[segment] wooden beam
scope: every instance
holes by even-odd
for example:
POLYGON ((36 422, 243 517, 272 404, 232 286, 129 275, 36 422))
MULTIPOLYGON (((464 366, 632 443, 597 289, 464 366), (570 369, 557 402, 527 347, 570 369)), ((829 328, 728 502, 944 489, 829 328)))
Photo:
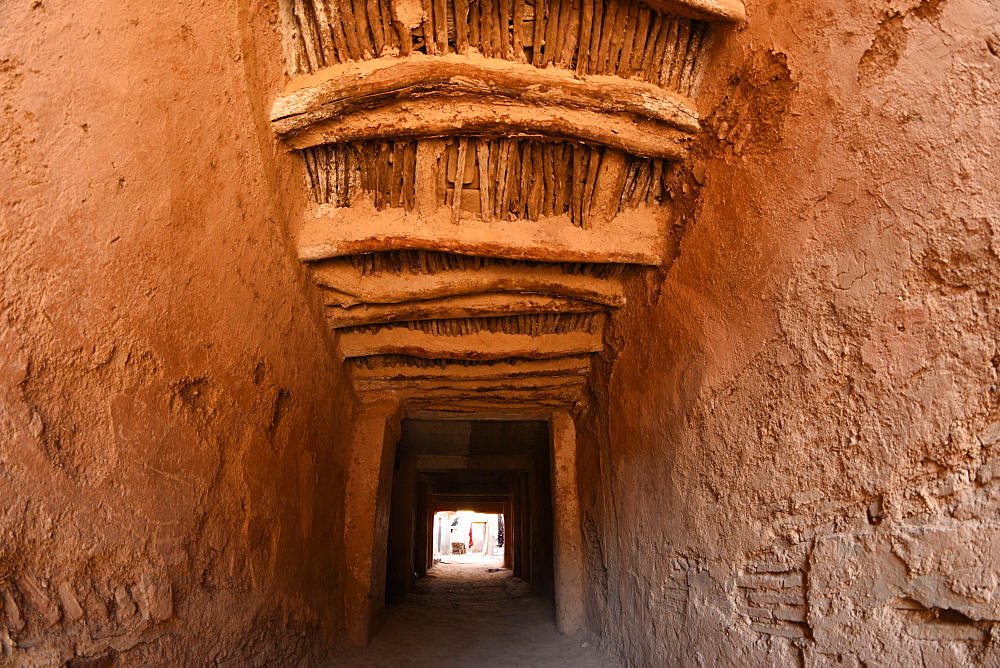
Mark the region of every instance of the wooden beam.
POLYGON ((463 493, 449 494, 431 493, 428 498, 430 505, 435 506, 440 504, 459 503, 467 499, 471 501, 475 500, 481 503, 502 503, 510 501, 510 494, 479 494, 463 493))
MULTIPOLYGON (((480 493, 478 490, 453 492, 431 492, 429 495, 429 502, 433 503, 458 498, 475 498, 490 502, 504 502, 510 500, 510 493, 505 493, 496 491, 497 487, 493 484, 493 490, 480 493)), ((468 488, 469 484, 462 487, 468 488)))
POLYGON ((388 390, 414 394, 434 390, 453 390, 457 392, 491 392, 495 390, 524 389, 578 388, 586 384, 588 377, 581 375, 572 375, 568 376, 540 377, 526 377, 502 379, 482 379, 398 380, 356 380, 353 385, 357 391, 383 391, 388 390))
POLYGON ((500 402, 466 400, 459 404, 450 404, 446 402, 424 401, 411 401, 403 403, 407 417, 416 416, 433 420, 496 420, 504 422, 515 420, 548 420, 554 411, 567 406, 574 406, 576 402, 563 405, 532 403, 511 404, 500 402))
POLYGON ((465 365, 458 363, 452 363, 441 366, 422 367, 399 365, 371 368, 356 364, 351 365, 349 374, 352 381, 383 380, 486 380, 506 378, 577 375, 584 375, 590 372, 590 356, 582 356, 537 360, 522 360, 514 362, 500 362, 492 364, 465 365))
POLYGON ((395 304, 361 304, 345 308, 338 303, 343 297, 343 293, 334 292, 325 311, 328 323, 334 328, 392 322, 474 317, 492 317, 541 313, 572 312, 596 312, 607 308, 592 302, 544 295, 509 293, 490 293, 411 301, 395 304))
POLYGON ((571 71, 557 68, 540 69, 528 64, 472 55, 429 56, 417 53, 405 58, 385 58, 340 64, 294 79, 285 94, 274 102, 271 114, 272 126, 278 134, 285 135, 315 124, 399 101, 419 99, 419 104, 439 106, 443 97, 449 106, 464 96, 482 101, 499 99, 569 109, 582 109, 606 113, 627 113, 658 121, 685 132, 694 133, 699 130, 697 110, 689 99, 649 83, 610 76, 578 78, 571 71))
MULTIPOLYGON (((527 304, 531 298, 540 300, 542 295, 555 296, 610 306, 623 306, 625 301, 621 278, 599 278, 583 274, 567 274, 561 266, 486 266, 479 269, 447 269, 432 273, 419 274, 407 272, 366 274, 346 259, 337 259, 313 265, 313 276, 318 283, 332 289, 323 296, 326 304, 347 307, 363 304, 407 304, 419 300, 435 301, 423 308, 431 310, 443 306, 446 298, 455 298, 473 295, 484 304, 495 304, 490 308, 500 308, 505 299, 492 293, 532 293, 533 297, 522 294, 516 296, 527 304)), ((466 309, 470 302, 466 299, 450 303, 466 309)))
POLYGON ((737 23, 744 23, 747 18, 745 6, 742 0, 644 0, 652 9, 680 16, 707 21, 737 23))
POLYGON ((568 215, 543 217, 538 220, 491 220, 465 219, 453 222, 449 208, 442 208, 429 216, 395 207, 379 211, 368 200, 349 207, 319 206, 303 222, 298 237, 299 258, 304 261, 318 260, 340 256, 391 250, 432 250, 470 255, 553 262, 616 263, 660 265, 665 257, 667 240, 666 231, 670 214, 667 207, 643 205, 623 211, 609 220, 597 219, 587 228, 572 226, 568 215))
MULTIPOLYGON (((433 513, 445 511, 455 511, 459 510, 475 512, 485 514, 502 514, 508 501, 500 502, 485 502, 474 500, 475 496, 466 498, 457 498, 449 500, 443 500, 433 504, 429 504, 430 512, 433 513)), ((441 555, 445 557, 448 555, 441 555)))
POLYGON ((437 419, 479 420, 538 419, 546 419, 556 410, 574 407, 581 399, 575 398, 568 400, 529 400, 523 397, 513 401, 488 398, 482 399, 445 400, 422 398, 408 399, 403 402, 404 410, 421 415, 433 415, 437 419))
POLYGON ((492 137, 534 137, 575 140, 615 148, 637 156, 681 161, 685 156, 693 135, 659 121, 627 114, 611 114, 580 109, 544 106, 508 101, 483 101, 481 95, 479 99, 456 99, 434 105, 414 101, 396 103, 315 123, 283 135, 286 145, 293 149, 302 149, 326 143, 345 143, 380 138, 402 139, 470 135, 492 137))
POLYGON ((421 454, 416 456, 416 467, 419 472, 458 470, 485 470, 489 471, 500 470, 531 471, 535 463, 531 455, 451 455, 421 454))
POLYGON ((534 406, 512 407, 508 405, 499 406, 484 404, 480 410, 470 409, 463 413, 459 413, 435 408, 413 408, 405 413, 406 417, 416 419, 463 421, 471 420, 484 421, 525 421, 548 420, 552 412, 551 407, 534 406))
POLYGON ((600 352, 603 348, 602 333, 577 332, 539 335, 494 333, 485 331, 459 336, 441 336, 400 327, 387 329, 374 333, 340 331, 338 341, 342 357, 346 358, 386 354, 397 354, 428 358, 487 360, 510 358, 545 359, 579 354, 600 352))
MULTIPOLYGON (((484 402, 495 404, 504 403, 509 406, 532 405, 547 405, 551 407, 564 407, 572 405, 584 397, 584 385, 561 388, 532 388, 508 390, 490 390, 486 391, 442 389, 434 390, 395 390, 392 394, 406 405, 444 404, 456 410, 467 402, 468 407, 478 407, 484 402)), ((363 396, 366 392, 359 392, 359 396, 363 396)))

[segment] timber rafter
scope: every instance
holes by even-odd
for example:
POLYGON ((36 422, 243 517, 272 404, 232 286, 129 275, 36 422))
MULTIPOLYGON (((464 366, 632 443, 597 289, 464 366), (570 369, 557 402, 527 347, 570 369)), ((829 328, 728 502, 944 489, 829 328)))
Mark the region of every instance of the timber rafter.
POLYGON ((329 304, 325 312, 328 323, 334 328, 415 320, 491 317, 545 313, 580 313, 603 311, 607 307, 588 301, 543 295, 512 293, 486 293, 482 294, 470 294, 426 300, 422 299, 394 304, 361 304, 349 307, 329 304))
POLYGON ((502 60, 453 54, 438 57, 415 54, 405 58, 387 58, 337 65, 293 80, 287 92, 274 103, 270 117, 276 133, 286 135, 313 125, 393 103, 414 100, 433 102, 445 97, 449 106, 470 96, 478 102, 502 99, 525 104, 608 113, 625 113, 652 120, 688 133, 698 132, 698 113, 691 100, 650 83, 608 76, 576 77, 568 70, 536 68, 532 65, 502 60))
POLYGON ((341 332, 339 342, 342 356, 346 358, 374 355, 395 354, 437 359, 462 360, 496 360, 508 358, 544 359, 599 352, 603 349, 602 333, 576 332, 538 335, 524 334, 510 334, 484 331, 458 336, 443 336, 424 331, 397 328, 378 332, 341 332))
POLYGON ((350 367, 350 377, 355 381, 366 380, 441 380, 445 379, 464 380, 492 380, 510 378, 587 375, 591 369, 590 356, 585 355, 539 360, 503 360, 486 363, 465 363, 441 360, 437 363, 427 364, 428 360, 387 357, 387 358, 372 357, 353 360, 350 367), (414 362, 423 362, 420 366, 414 362))
POLYGON ((607 306, 623 306, 625 301, 621 279, 617 277, 600 277, 583 273, 571 273, 558 264, 527 266, 519 264, 505 265, 497 264, 471 268, 445 269, 429 273, 393 272, 367 273, 364 269, 345 259, 338 258, 315 264, 313 270, 314 278, 319 284, 330 288, 325 298, 327 304, 348 307, 361 304, 395 304, 468 295, 479 295, 484 297, 490 293, 514 293, 552 296, 585 301, 607 306))
POLYGON ((298 239, 299 258, 305 262, 348 255, 399 250, 427 250, 478 256, 499 257, 548 262, 621 263, 649 265, 660 265, 667 248, 666 229, 669 213, 662 207, 641 206, 609 218, 597 218, 589 228, 572 226, 566 215, 530 220, 487 221, 466 218, 456 223, 447 208, 430 215, 398 209, 378 210, 369 203, 350 207, 318 206, 314 216, 305 220, 298 239))
POLYGON ((458 136, 554 138, 581 141, 618 149, 637 156, 680 160, 685 158, 692 134, 655 120, 624 114, 612 114, 596 111, 504 101, 500 102, 485 101, 481 98, 451 100, 435 105, 396 102, 368 111, 321 121, 289 133, 283 137, 287 147, 301 149, 328 143, 347 143, 377 138, 421 138, 458 136))

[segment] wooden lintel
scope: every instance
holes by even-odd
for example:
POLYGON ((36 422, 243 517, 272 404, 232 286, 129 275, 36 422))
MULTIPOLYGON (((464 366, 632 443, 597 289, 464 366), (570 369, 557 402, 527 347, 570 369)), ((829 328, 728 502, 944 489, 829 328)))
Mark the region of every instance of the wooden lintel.
POLYGON ((540 390, 558 388, 578 388, 586 384, 587 377, 582 375, 529 377, 498 379, 452 379, 430 380, 402 380, 398 381, 382 380, 358 380, 353 383, 357 391, 382 391, 386 390, 414 394, 435 390, 453 390, 457 392, 475 393, 490 392, 497 390, 540 390))
POLYGON ((527 403, 513 404, 502 402, 466 401, 459 403, 428 401, 411 401, 403 403, 406 416, 426 419, 447 420, 513 421, 528 420, 548 420, 554 411, 573 407, 574 403, 555 404, 527 403))
MULTIPOLYGON (((313 276, 318 283, 331 289, 323 294, 326 306, 350 307, 363 304, 390 304, 401 311, 417 309, 427 313, 446 308, 466 309, 475 304, 501 309, 504 304, 521 305, 543 304, 544 296, 590 301, 590 307, 585 310, 566 308, 558 311, 575 312, 595 311, 594 304, 619 307, 626 303, 621 278, 599 278, 583 274, 570 274, 559 265, 510 267, 496 265, 473 269, 450 269, 424 274, 386 272, 367 274, 344 258, 313 264, 313 276), (475 300, 467 299, 474 294, 475 300)), ((339 318, 339 314, 328 309, 328 315, 339 318)))
POLYGON ((428 500, 431 505, 454 503, 459 503, 466 500, 482 503, 503 503, 511 501, 511 496, 502 494, 472 494, 464 493, 450 494, 432 493, 428 495, 428 500))
POLYGON ((325 312, 328 322, 334 328, 372 324, 437 319, 479 317, 493 317, 542 313, 576 313, 606 310, 607 307, 587 301, 533 294, 503 293, 470 294, 434 299, 422 299, 393 304, 361 304, 349 307, 341 307, 338 303, 342 298, 344 293, 334 292, 325 312))
MULTIPOLYGON (((428 405, 447 405, 450 410, 458 410, 464 405, 468 407, 479 407, 482 403, 503 404, 510 406, 539 406, 546 405, 554 408, 570 406, 584 398, 584 385, 561 388, 533 388, 509 390, 463 391, 450 389, 428 390, 398 390, 393 392, 394 396, 407 406, 428 405)), ((358 396, 362 397, 367 393, 359 391, 358 396)))
POLYGON ((393 207, 379 212, 369 201, 347 207, 317 205, 312 216, 305 217, 298 238, 299 258, 305 262, 355 254, 394 250, 430 250, 470 255, 551 262, 614 263, 660 265, 664 259, 667 244, 666 229, 670 213, 667 207, 642 205, 622 212, 608 220, 599 220, 587 228, 574 226, 567 215, 544 217, 537 220, 495 220, 463 219, 455 222, 445 207, 430 215, 393 207))
POLYGON ((692 134, 659 121, 627 114, 612 114, 587 110, 514 103, 510 101, 493 102, 477 100, 458 99, 445 101, 436 105, 402 102, 318 122, 283 135, 286 145, 293 149, 302 149, 322 144, 390 138, 397 139, 453 136, 530 137, 574 140, 611 147, 642 157, 681 160, 686 156, 692 134))
POLYGON ((431 513, 462 510, 486 514, 500 514, 506 511, 506 505, 511 501, 495 502, 484 502, 471 498, 467 499, 460 499, 442 500, 428 505, 431 513))
POLYGON ((398 365, 370 368, 359 365, 351 365, 350 376, 355 382, 365 380, 486 380, 507 378, 584 375, 590 372, 590 356, 539 360, 525 360, 514 362, 499 362, 494 364, 469 366, 458 363, 445 364, 441 366, 422 367, 398 365))
POLYGON ((569 70, 554 68, 541 69, 529 64, 480 56, 455 54, 432 56, 418 53, 402 58, 384 58, 336 65, 292 80, 287 92, 274 103, 271 114, 272 126, 278 134, 288 134, 318 123, 403 100, 416 100, 419 105, 453 104, 463 96, 470 96, 481 101, 490 99, 522 102, 530 106, 543 105, 568 109, 580 109, 608 113, 628 113, 655 120, 691 134, 699 130, 697 110, 691 100, 650 83, 610 76, 577 77, 569 70))
POLYGON ((509 389, 457 390, 448 388, 433 390, 399 390, 394 393, 403 401, 417 400, 421 401, 444 400, 458 403, 466 400, 471 401, 497 401, 535 403, 557 402, 561 403, 574 402, 582 398, 586 386, 581 384, 564 387, 509 389))
POLYGON ((533 469, 534 459, 529 455, 455 455, 421 454, 416 457, 416 470, 423 472, 457 470, 502 470, 529 471, 533 469))
POLYGON ((537 335, 496 333, 484 331, 458 336, 439 336, 419 330, 401 328, 388 328, 376 333, 358 332, 341 332, 338 337, 341 355, 345 358, 387 354, 409 355, 433 359, 491 360, 509 358, 542 359, 599 352, 603 349, 602 333, 575 332, 537 335))
POLYGON ((435 415, 437 419, 492 419, 493 417, 507 419, 507 415, 531 419, 548 419, 553 411, 573 409, 580 399, 562 401, 558 400, 530 401, 523 398, 514 401, 490 399, 481 400, 467 399, 460 400, 408 399, 403 402, 404 409, 409 413, 428 415, 435 415))

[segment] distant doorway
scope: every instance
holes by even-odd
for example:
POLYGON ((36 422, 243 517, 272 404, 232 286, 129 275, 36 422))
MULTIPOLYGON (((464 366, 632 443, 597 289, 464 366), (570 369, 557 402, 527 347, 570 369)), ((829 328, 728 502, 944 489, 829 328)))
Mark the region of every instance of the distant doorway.
POLYGON ((434 520, 434 535, 432 539, 434 564, 442 560, 448 561, 448 557, 455 555, 476 555, 502 558, 504 553, 503 515, 458 510, 436 512, 434 520))

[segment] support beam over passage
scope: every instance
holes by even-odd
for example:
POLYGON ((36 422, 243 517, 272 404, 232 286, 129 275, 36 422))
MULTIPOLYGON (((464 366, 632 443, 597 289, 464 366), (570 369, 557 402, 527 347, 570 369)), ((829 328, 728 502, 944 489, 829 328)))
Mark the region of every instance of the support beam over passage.
POLYGON ((318 123, 403 100, 421 100, 418 104, 453 105, 464 96, 484 101, 492 99, 608 113, 627 113, 657 121, 684 132, 695 133, 699 130, 697 110, 689 99, 650 83, 610 76, 577 77, 569 70, 554 68, 541 69, 528 64, 473 55, 454 54, 431 56, 418 53, 404 58, 385 58, 337 65, 292 80, 286 93, 273 104, 271 115, 273 128, 279 134, 286 135, 318 123))
MULTIPOLYGON (((584 313, 604 310, 606 306, 589 301, 544 295, 497 292, 499 293, 471 294, 433 299, 423 299, 391 304, 362 304, 346 307, 328 303, 325 312, 329 324, 335 328, 405 321, 482 317, 495 317, 541 313, 584 313)), ((344 299, 344 294, 334 291, 328 299, 333 303, 344 299)))
POLYGON ((641 157, 683 160, 693 135, 658 121, 621 114, 609 114, 586 110, 475 100, 451 100, 446 104, 431 106, 403 102, 316 123, 286 136, 285 143, 291 149, 302 149, 323 144, 352 142, 380 138, 402 139, 468 135, 502 137, 540 137, 580 141, 615 148, 641 157))
POLYGON ((390 208, 380 211, 367 200, 350 207, 319 205, 303 221, 298 240, 299 258, 305 262, 355 254, 395 250, 423 250, 546 262, 661 264, 665 255, 667 240, 666 231, 669 213, 666 207, 641 205, 624 211, 607 219, 598 219, 588 227, 574 226, 567 214, 531 220, 495 220, 463 219, 454 222, 450 208, 443 207, 432 213, 421 213, 400 208, 390 208))
POLYGON ((443 379, 466 380, 486 380, 540 376, 586 375, 591 368, 589 355, 542 360, 521 360, 513 362, 500 362, 489 364, 466 365, 459 363, 450 363, 425 367, 400 364, 363 366, 363 362, 354 363, 349 374, 353 381, 366 380, 438 380, 443 379))
MULTIPOLYGON (((478 268, 446 269, 429 273, 391 272, 367 273, 346 259, 334 259, 312 265, 316 282, 331 289, 325 296, 325 304, 346 307, 362 304, 398 304, 418 301, 439 300, 446 297, 477 296, 477 303, 488 302, 501 309, 503 303, 517 303, 510 294, 504 297, 490 293, 514 293, 519 300, 538 299, 539 295, 556 296, 610 306, 623 306, 625 301, 621 278, 600 278, 590 275, 569 273, 561 266, 513 266, 491 265, 478 268)), ((452 306, 467 308, 467 302, 457 301, 452 306)), ((431 307, 445 305, 431 303, 431 307)))
POLYGON ((470 470, 505 470, 528 471, 532 469, 532 460, 530 455, 455 455, 433 454, 422 454, 417 456, 417 468, 421 471, 445 471, 457 469, 470 470))
MULTIPOLYGON (((417 389, 399 389, 392 392, 408 409, 412 405, 424 406, 428 403, 436 402, 450 410, 469 410, 478 409, 484 401, 505 405, 509 408, 515 406, 547 405, 551 409, 568 408, 573 406, 584 397, 584 384, 574 386, 543 388, 512 389, 478 388, 466 390, 448 389, 421 390, 417 389)), ((360 396, 367 396, 367 392, 359 391, 360 396)))
POLYGON ((603 348, 602 333, 576 332, 537 335, 496 333, 485 331, 459 336, 439 336, 422 331, 403 328, 388 328, 379 332, 344 332, 339 335, 339 343, 342 357, 347 358, 374 355, 395 354, 437 359, 491 360, 509 358, 543 359, 598 352, 603 348))
POLYGON ((416 394, 425 394, 432 391, 451 390, 458 392, 477 392, 484 393, 499 390, 521 390, 578 387, 586 384, 587 378, 583 375, 574 375, 570 376, 513 378, 503 379, 481 380, 469 379, 388 381, 384 380, 357 380, 354 384, 356 390, 363 391, 376 391, 393 390, 416 394))
POLYGON ((434 419, 447 419, 466 420, 470 419, 487 420, 526 419, 546 419, 555 410, 572 408, 575 404, 564 402, 533 402, 523 401, 519 403, 490 400, 467 400, 460 403, 432 400, 410 400, 406 406, 408 416, 421 416, 434 419))
POLYGON ((464 510, 478 513, 489 514, 501 514, 505 512, 509 505, 509 501, 479 501, 474 497, 462 497, 444 501, 439 501, 429 506, 431 513, 446 511, 464 510))

